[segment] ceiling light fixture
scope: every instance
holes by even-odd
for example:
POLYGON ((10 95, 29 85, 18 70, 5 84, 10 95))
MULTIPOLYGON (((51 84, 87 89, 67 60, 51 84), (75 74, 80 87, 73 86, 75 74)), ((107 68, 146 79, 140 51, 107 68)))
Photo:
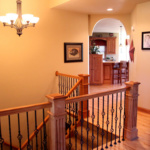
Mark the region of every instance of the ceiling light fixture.
POLYGON ((107 11, 113 11, 113 9, 112 8, 108 8, 107 11))
POLYGON ((11 28, 15 28, 17 31, 17 33, 19 36, 22 35, 22 30, 25 28, 30 27, 34 27, 35 25, 39 20, 39 18, 37 17, 35 17, 31 14, 26 14, 22 15, 21 6, 22 1, 20 0, 16 0, 17 6, 17 14, 13 13, 9 13, 5 15, 7 16, 0 16, 0 20, 3 24, 5 26, 10 26, 11 28))

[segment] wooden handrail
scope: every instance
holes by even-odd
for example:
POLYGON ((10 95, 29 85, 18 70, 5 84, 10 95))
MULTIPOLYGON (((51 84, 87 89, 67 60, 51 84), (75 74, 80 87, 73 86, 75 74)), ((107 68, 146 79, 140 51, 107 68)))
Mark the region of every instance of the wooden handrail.
POLYGON ((61 76, 70 77, 71 78, 80 79, 80 77, 78 76, 71 75, 60 73, 57 71, 56 72, 56 76, 60 75, 61 76))
POLYGON ((7 109, 0 110, 0 117, 3 116, 5 116, 15 114, 21 113, 25 112, 32 111, 39 109, 47 108, 51 107, 52 103, 51 105, 51 102, 44 102, 46 103, 42 103, 30 105, 18 107, 7 109))
POLYGON ((67 98, 65 102, 66 104, 71 103, 83 101, 87 101, 85 100, 90 99, 97 97, 103 96, 115 93, 120 92, 122 92, 129 88, 130 88, 130 86, 127 86, 117 89, 107 91, 98 93, 88 94, 83 95, 69 98, 67 98))
MULTIPOLYGON (((22 150, 26 147, 28 143, 28 138, 22 145, 21 147, 22 150)), ((30 141, 35 137, 36 133, 35 131, 30 135, 29 139, 30 141)), ((43 123, 43 121, 37 128, 37 129, 39 132, 42 128, 44 124, 43 123)), ((47 123, 48 119, 49 121, 49 116, 48 114, 44 120, 44 123, 47 123)), ((20 150, 20 148, 18 149, 19 150, 20 150)))
POLYGON ((66 95, 68 98, 70 96, 72 92, 76 89, 79 84, 81 83, 82 79, 80 78, 77 82, 69 91, 66 95))

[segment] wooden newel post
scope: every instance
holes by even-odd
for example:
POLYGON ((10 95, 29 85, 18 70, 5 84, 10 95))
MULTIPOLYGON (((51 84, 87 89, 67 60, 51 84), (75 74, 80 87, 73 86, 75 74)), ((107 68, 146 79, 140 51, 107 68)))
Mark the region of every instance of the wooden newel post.
MULTIPOLYGON (((80 95, 88 94, 89 90, 89 76, 91 75, 83 74, 79 74, 78 76, 82 78, 82 81, 80 85, 80 95)), ((87 116, 87 111, 88 111, 88 116, 89 116, 89 110, 88 110, 87 109, 87 101, 83 101, 83 118, 86 118, 87 116)), ((79 112, 79 116, 81 116, 81 104, 80 102, 79 112)))
POLYGON ((131 81, 132 82, 126 82, 125 84, 128 86, 130 86, 130 88, 128 88, 126 92, 125 109, 125 137, 126 138, 129 140, 133 140, 138 138, 137 120, 137 114, 138 98, 138 85, 140 84, 139 82, 135 82, 131 81))
POLYGON ((65 138, 65 118, 66 114, 65 109, 65 102, 66 96, 64 96, 61 94, 53 94, 45 96, 48 98, 49 102, 52 102, 52 107, 50 109, 50 129, 49 127, 50 133, 50 149, 53 150, 64 150, 66 149, 65 138))

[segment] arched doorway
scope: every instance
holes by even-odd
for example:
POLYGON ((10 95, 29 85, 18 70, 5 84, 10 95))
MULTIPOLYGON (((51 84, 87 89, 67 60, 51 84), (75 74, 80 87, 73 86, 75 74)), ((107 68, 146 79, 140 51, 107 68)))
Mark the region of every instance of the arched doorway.
POLYGON ((126 39, 129 39, 129 36, 127 36, 125 27, 124 27, 123 23, 119 20, 111 18, 106 18, 99 20, 95 25, 93 29, 92 36, 90 36, 89 41, 90 47, 92 44, 94 40, 97 47, 98 45, 100 52, 101 50, 101 54, 103 54, 103 59, 105 59, 109 58, 117 61, 124 60, 128 61, 129 59, 129 46, 126 42, 126 39), (114 41, 116 43, 112 45, 115 47, 110 46, 110 50, 108 50, 109 44, 110 43, 111 45, 114 41), (106 45, 102 42, 100 41, 104 40, 106 41, 106 45), (111 43, 110 39, 111 40, 113 41, 111 43), (112 40, 114 38, 115 41, 112 40), (102 43, 104 44, 99 44, 102 43), (112 49, 114 50, 111 50, 112 49))

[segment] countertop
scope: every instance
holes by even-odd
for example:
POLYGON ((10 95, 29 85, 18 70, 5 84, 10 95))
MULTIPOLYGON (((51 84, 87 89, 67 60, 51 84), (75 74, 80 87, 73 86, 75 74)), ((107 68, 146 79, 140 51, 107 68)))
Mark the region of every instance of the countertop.
POLYGON ((103 63, 120 63, 120 61, 107 61, 103 60, 103 63))

